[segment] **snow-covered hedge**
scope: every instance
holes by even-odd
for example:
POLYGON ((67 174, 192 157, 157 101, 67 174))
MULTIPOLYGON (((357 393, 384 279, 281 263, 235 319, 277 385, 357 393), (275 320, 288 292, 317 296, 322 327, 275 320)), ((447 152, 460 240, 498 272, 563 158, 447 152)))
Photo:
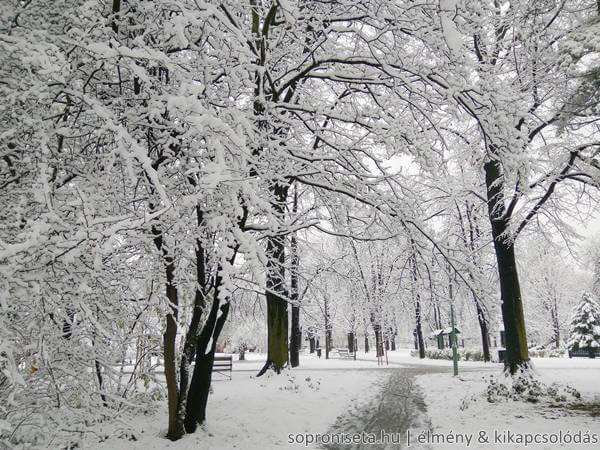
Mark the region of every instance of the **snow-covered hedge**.
POLYGON ((566 349, 562 347, 560 348, 553 348, 533 347, 528 350, 530 357, 535 358, 558 358, 565 357, 566 353, 566 349))
MULTIPOLYGON (((484 359, 482 350, 476 349, 471 349, 459 348, 458 353, 459 360, 468 361, 483 361, 484 359)), ((442 350, 438 349, 425 349, 425 357, 431 359, 452 360, 452 349, 447 348, 442 350)), ((419 357, 419 352, 416 350, 411 351, 411 356, 415 357, 419 357)))

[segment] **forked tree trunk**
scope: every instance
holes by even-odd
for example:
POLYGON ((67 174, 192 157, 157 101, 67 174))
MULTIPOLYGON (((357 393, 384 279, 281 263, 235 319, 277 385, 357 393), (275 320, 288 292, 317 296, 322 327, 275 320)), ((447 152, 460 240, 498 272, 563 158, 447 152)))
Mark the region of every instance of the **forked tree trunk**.
MULTIPOLYGON (((206 279, 205 256, 204 249, 201 241, 197 238, 195 251, 196 263, 196 273, 197 285, 195 293, 193 312, 189 327, 185 337, 183 349, 180 364, 180 374, 179 395, 177 408, 179 421, 184 422, 185 413, 187 406, 189 391, 190 375, 189 373, 190 365, 195 356, 198 343, 198 333, 202 316, 206 307, 206 279)), ((203 222, 203 216, 200 207, 196 205, 197 221, 199 227, 203 222)), ((218 293, 218 285, 215 289, 215 293, 218 293)), ((217 281, 220 282, 220 277, 217 277, 217 281)))
POLYGON ((507 239, 508 221, 503 195, 503 177, 501 171, 501 165, 499 161, 490 161, 485 164, 488 210, 491 226, 498 269, 502 307, 502 314, 505 331, 506 352, 505 363, 505 371, 514 374, 521 369, 529 368, 529 358, 522 300, 516 262, 514 242, 507 239))
POLYGON ((194 370, 190 385, 185 415, 185 428, 188 433, 193 433, 196 429, 197 425, 204 423, 206 419, 206 412, 212 377, 212 370, 217 342, 228 316, 230 304, 226 303, 219 307, 220 302, 218 289, 215 289, 215 295, 209 316, 206 321, 198 339, 195 364, 194 370), (221 314, 218 313, 220 309, 221 314))

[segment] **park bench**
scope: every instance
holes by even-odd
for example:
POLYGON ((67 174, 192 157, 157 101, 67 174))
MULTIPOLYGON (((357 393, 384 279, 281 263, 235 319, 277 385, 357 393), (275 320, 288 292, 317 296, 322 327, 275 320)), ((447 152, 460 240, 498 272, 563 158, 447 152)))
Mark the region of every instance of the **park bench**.
POLYGON ((568 353, 569 358, 578 357, 591 358, 600 357, 600 347, 596 347, 596 348, 589 349, 585 349, 569 350, 568 353))
POLYGON ((351 359, 353 358, 353 353, 350 353, 349 349, 347 348, 338 348, 336 350, 340 358, 351 359))
POLYGON ((212 371, 229 378, 231 381, 232 377, 232 365, 233 359, 232 355, 215 355, 214 358, 213 367, 212 371))

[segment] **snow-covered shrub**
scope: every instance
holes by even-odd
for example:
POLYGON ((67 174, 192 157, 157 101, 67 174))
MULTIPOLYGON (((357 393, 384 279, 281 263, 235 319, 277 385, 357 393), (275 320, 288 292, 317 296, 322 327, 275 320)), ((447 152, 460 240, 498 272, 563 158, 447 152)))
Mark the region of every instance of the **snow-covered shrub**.
POLYGON ((453 356, 452 351, 451 349, 435 349, 433 350, 426 350, 425 352, 426 358, 433 359, 452 360, 453 356))
MULTIPOLYGON (((458 360, 469 361, 483 361, 484 359, 482 351, 477 349, 457 349, 458 355, 458 360)), ((453 354, 451 348, 446 348, 441 350, 439 349, 425 349, 425 357, 430 359, 447 360, 453 360, 453 354)), ((418 357, 419 355, 418 351, 414 350, 410 352, 412 357, 418 357)))
POLYGON ((484 394, 488 402, 492 403, 511 400, 518 401, 525 401, 536 403, 544 400, 558 402, 564 402, 570 397, 578 399, 582 396, 577 390, 570 386, 562 386, 556 383, 548 385, 542 382, 534 376, 531 372, 526 371, 518 374, 512 377, 508 376, 501 378, 490 376, 486 381, 486 386, 484 394))
POLYGON ((280 390, 284 390, 296 393, 300 393, 300 386, 296 381, 296 375, 290 372, 288 375, 286 384, 282 387, 279 387, 280 390))
POLYGON ((529 349, 529 356, 535 358, 560 358, 565 356, 566 349, 562 347, 560 348, 548 347, 550 348, 545 348, 541 346, 536 347, 529 349))
POLYGON ((308 377, 304 379, 306 381, 309 388, 315 391, 318 391, 320 388, 320 380, 316 379, 317 380, 310 378, 312 377, 308 377))
POLYGON ((500 400, 505 400, 509 397, 510 393, 506 385, 498 382, 492 375, 487 382, 485 393, 488 402, 492 403, 496 402, 500 400))
POLYGON ((484 357, 483 352, 482 350, 474 349, 461 349, 459 352, 460 355, 462 360, 469 361, 484 361, 484 357))
POLYGON ((588 292, 584 292, 580 303, 574 308, 570 324, 569 339, 567 344, 569 351, 584 350, 591 350, 600 347, 600 306, 597 302, 593 300, 592 295, 588 292))

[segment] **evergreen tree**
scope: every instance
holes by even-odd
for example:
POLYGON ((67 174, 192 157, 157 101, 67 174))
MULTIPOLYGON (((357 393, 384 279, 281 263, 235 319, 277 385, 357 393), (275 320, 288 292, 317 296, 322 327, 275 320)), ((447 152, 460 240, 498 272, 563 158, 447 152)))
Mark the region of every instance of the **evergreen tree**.
POLYGON ((584 292, 581 301, 574 309, 570 324, 570 328, 568 344, 569 351, 580 350, 591 350, 600 347, 600 305, 592 299, 592 295, 588 292, 584 292))

